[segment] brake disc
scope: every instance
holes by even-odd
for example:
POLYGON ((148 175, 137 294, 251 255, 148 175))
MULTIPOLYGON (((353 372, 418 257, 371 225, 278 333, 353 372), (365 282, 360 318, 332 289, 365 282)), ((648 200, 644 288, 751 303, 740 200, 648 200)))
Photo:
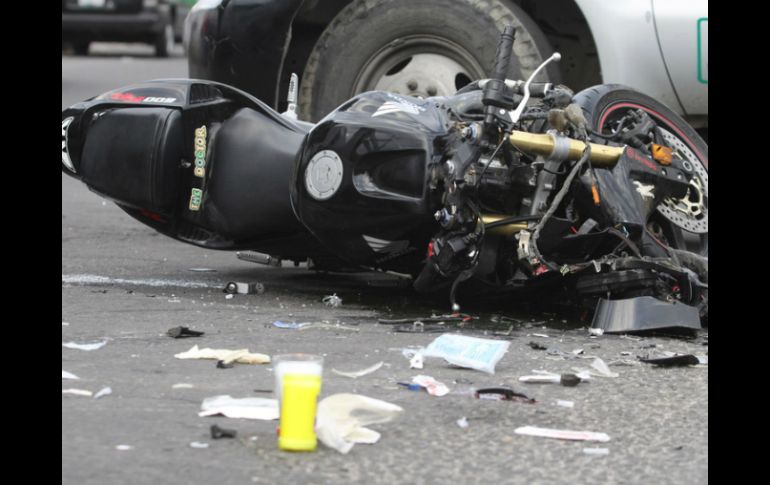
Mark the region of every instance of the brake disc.
POLYGON ((693 175, 687 194, 682 199, 666 198, 658 207, 658 211, 673 224, 687 231, 698 234, 708 234, 708 172, 702 163, 689 147, 680 139, 665 129, 660 128, 666 142, 673 151, 673 155, 681 160, 684 170, 693 175))

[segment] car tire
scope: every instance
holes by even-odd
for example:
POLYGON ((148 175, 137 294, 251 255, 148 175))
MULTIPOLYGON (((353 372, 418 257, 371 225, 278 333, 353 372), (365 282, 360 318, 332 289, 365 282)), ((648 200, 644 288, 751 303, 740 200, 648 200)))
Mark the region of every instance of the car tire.
POLYGON ((157 36, 154 44, 156 57, 163 58, 169 57, 169 56, 173 49, 175 42, 173 25, 170 23, 166 23, 163 27, 162 31, 157 36))
MULTIPOLYGON (((629 87, 615 84, 607 84, 587 88, 574 96, 573 101, 581 107, 590 126, 594 131, 608 133, 612 120, 622 116, 623 111, 642 109, 664 130, 664 137, 672 148, 691 164, 695 178, 699 179, 692 191, 691 200, 701 205, 694 210, 690 209, 690 214, 660 205, 658 210, 651 221, 656 223, 668 244, 678 249, 685 249, 708 257, 708 145, 688 123, 668 107, 652 98, 629 87)), ((593 137, 595 143, 607 143, 598 137, 593 137)))
POLYGON ((79 42, 75 42, 71 45, 76 56, 86 56, 89 54, 90 42, 86 41, 80 41, 79 42))
MULTIPOLYGON (((532 19, 514 3, 502 0, 356 0, 341 11, 326 28, 317 42, 305 67, 301 84, 299 103, 301 118, 316 121, 359 92, 379 90, 422 96, 450 95, 472 80, 488 76, 492 70, 500 33, 507 24, 517 28, 509 77, 515 79, 527 78, 552 52, 549 43, 532 19)), ((558 68, 550 66, 537 76, 539 81, 559 82, 558 68)))

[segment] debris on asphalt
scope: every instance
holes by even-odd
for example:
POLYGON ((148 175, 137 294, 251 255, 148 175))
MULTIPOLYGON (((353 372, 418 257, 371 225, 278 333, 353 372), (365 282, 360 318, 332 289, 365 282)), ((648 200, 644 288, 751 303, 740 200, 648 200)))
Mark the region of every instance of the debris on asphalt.
POLYGON ((225 299, 233 299, 234 297, 234 295, 232 294, 227 294, 225 297, 225 299))
POLYGON ((67 348, 88 351, 98 350, 99 349, 106 345, 107 341, 102 341, 100 342, 84 344, 80 344, 73 342, 62 343, 62 346, 67 348))
POLYGON ((309 326, 313 324, 310 322, 296 323, 298 322, 285 322, 278 320, 271 323, 275 327, 285 329, 300 329, 309 326))
POLYGON ((469 427, 469 424, 467 418, 463 416, 463 417, 457 420, 456 423, 459 427, 464 429, 469 427))
POLYGON ((437 333, 449 331, 449 328, 441 324, 436 324, 426 325, 420 321, 416 321, 411 324, 397 325, 393 327, 393 332, 404 333, 437 333))
POLYGON ((235 282, 228 282, 222 291, 230 295, 239 294, 262 294, 265 292, 265 288, 263 284, 257 282, 253 283, 235 282))
POLYGON ((71 323, 62 321, 62 326, 69 326, 70 324, 71 323))
POLYGON ((474 394, 477 399, 490 400, 500 400, 511 401, 534 404, 538 401, 522 393, 517 392, 513 389, 504 387, 496 387, 494 388, 477 389, 474 394))
POLYGON ((387 402, 360 395, 343 393, 329 396, 319 402, 318 407, 316 426, 316 432, 319 440, 325 445, 338 451, 343 454, 347 454, 356 443, 367 444, 373 444, 379 441, 381 434, 364 426, 373 424, 384 423, 392 420, 404 411, 401 407, 387 402))
POLYGON ((367 368, 358 371, 354 371, 348 372, 339 371, 333 368, 331 371, 335 374, 346 377, 352 378, 356 378, 361 377, 374 372, 383 366, 385 362, 381 361, 367 368))
POLYGON ((604 330, 601 328, 589 328, 588 331, 590 336, 601 336, 604 334, 604 330))
POLYGON ((68 394, 87 397, 92 397, 93 395, 92 391, 84 390, 82 389, 70 388, 68 389, 64 389, 62 390, 62 394, 68 394))
POLYGON ((116 446, 115 449, 119 451, 126 451, 133 450, 134 448, 134 446, 122 444, 116 446))
POLYGON ((579 384, 580 382, 590 380, 590 373, 585 371, 574 374, 571 373, 559 374, 543 371, 534 371, 536 375, 523 376, 519 378, 519 382, 530 383, 557 383, 567 387, 573 387, 579 384))
POLYGON ((433 377, 424 375, 420 375, 413 377, 412 382, 426 389, 429 394, 434 396, 441 397, 449 393, 449 388, 444 384, 434 379, 433 377))
POLYGON ((260 420, 277 420, 279 417, 279 409, 277 399, 261 398, 233 398, 228 395, 219 395, 203 399, 201 406, 201 411, 197 414, 202 417, 218 415, 220 414, 226 417, 231 418, 253 419, 260 420))
POLYGON ((248 349, 231 350, 227 349, 218 349, 206 348, 200 349, 196 344, 190 350, 180 353, 174 355, 175 358, 182 359, 211 359, 221 361, 228 363, 234 362, 244 364, 263 364, 270 363, 270 356, 264 354, 254 353, 250 353, 248 349))
POLYGON ((597 371, 596 373, 592 371, 591 373, 594 375, 598 375, 604 377, 615 378, 620 375, 611 371, 605 362, 601 359, 597 357, 592 361, 591 367, 597 371))
POLYGON ((573 401, 563 400, 556 400, 555 403, 558 406, 568 408, 574 408, 574 403, 573 401))
POLYGON ((532 340, 528 345, 533 349, 536 350, 546 350, 549 348, 532 340))
POLYGON ((641 296, 632 298, 613 300, 599 299, 594 315, 591 327, 603 329, 605 333, 647 332, 664 330, 671 332, 693 334, 702 328, 698 307, 659 300, 651 296, 641 296))
POLYGON ((217 272, 217 270, 216 269, 208 268, 189 268, 188 271, 195 272, 199 272, 203 273, 210 272, 217 272))
POLYGON ((187 327, 182 326, 178 326, 170 329, 167 331, 167 335, 173 338, 182 338, 199 337, 205 334, 205 332, 193 330, 187 327))
POLYGON ((234 367, 234 364, 230 363, 227 363, 223 360, 218 360, 216 364, 216 368, 223 369, 229 369, 234 367))
POLYGON ((209 448, 209 443, 201 442, 191 442, 190 445, 191 448, 200 449, 205 449, 209 448))
POLYGON ((507 351, 510 345, 510 341, 483 339, 454 334, 444 334, 431 342, 423 352, 424 357, 439 357, 454 365, 477 370, 494 375, 495 366, 507 351))
POLYGON ((604 456, 609 454, 609 449, 605 448, 583 448, 583 453, 585 454, 597 456, 604 456))
POLYGON ((514 432, 517 434, 566 440, 581 441, 594 441, 605 442, 610 441, 610 437, 605 433, 586 431, 577 431, 543 428, 532 426, 525 426, 514 429, 514 432))
POLYGON ((418 321, 426 323, 464 322, 467 322, 473 320, 472 316, 465 314, 457 313, 459 314, 445 315, 432 315, 429 317, 405 318, 399 319, 378 319, 379 324, 392 324, 390 325, 412 323, 418 321))
POLYGON ((237 435, 237 431, 229 429, 219 427, 219 426, 215 424, 210 427, 210 433, 212 439, 235 438, 237 435))
POLYGON ((189 389, 194 388, 194 385, 193 384, 185 383, 179 383, 172 385, 172 389, 189 389))
POLYGON ((684 355, 679 355, 657 358, 638 359, 642 362, 651 364, 662 367, 681 367, 701 364, 701 360, 697 356, 689 354, 684 355))
POLYGON ((99 399, 105 396, 112 394, 112 390, 111 387, 104 387, 95 394, 93 396, 94 399, 99 399))
POLYGON ((550 336, 546 334, 536 333, 530 334, 535 337, 546 338, 550 338, 550 336))
POLYGON ((415 369, 423 369, 424 364, 422 351, 424 350, 423 348, 417 349, 412 349, 406 348, 402 350, 402 354, 410 361, 410 368, 415 369))
POLYGON ((80 378, 79 377, 67 371, 63 370, 62 371, 62 379, 63 379, 79 380, 80 378))
POLYGON ((335 294, 326 296, 322 299, 322 301, 325 305, 333 308, 337 308, 341 306, 342 304, 342 299, 336 295, 336 292, 335 294))

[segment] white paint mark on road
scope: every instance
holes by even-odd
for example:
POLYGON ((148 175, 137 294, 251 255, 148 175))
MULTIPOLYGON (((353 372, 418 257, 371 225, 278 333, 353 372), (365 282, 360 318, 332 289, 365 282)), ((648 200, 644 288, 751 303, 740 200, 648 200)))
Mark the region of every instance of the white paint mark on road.
POLYGON ((218 288, 219 284, 196 281, 168 279, 115 278, 97 275, 83 274, 78 274, 66 275, 62 274, 62 284, 79 285, 83 286, 96 285, 124 285, 137 286, 160 287, 199 288, 218 288))

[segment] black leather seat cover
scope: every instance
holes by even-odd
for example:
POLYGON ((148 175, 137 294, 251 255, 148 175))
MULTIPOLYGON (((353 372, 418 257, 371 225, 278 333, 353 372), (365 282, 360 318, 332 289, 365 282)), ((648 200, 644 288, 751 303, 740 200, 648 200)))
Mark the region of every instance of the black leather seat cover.
POLYGON ((90 125, 83 151, 78 175, 95 191, 129 206, 168 214, 172 213, 178 198, 179 183, 178 176, 183 149, 182 115, 178 110, 165 108, 117 108, 104 112, 90 125))

